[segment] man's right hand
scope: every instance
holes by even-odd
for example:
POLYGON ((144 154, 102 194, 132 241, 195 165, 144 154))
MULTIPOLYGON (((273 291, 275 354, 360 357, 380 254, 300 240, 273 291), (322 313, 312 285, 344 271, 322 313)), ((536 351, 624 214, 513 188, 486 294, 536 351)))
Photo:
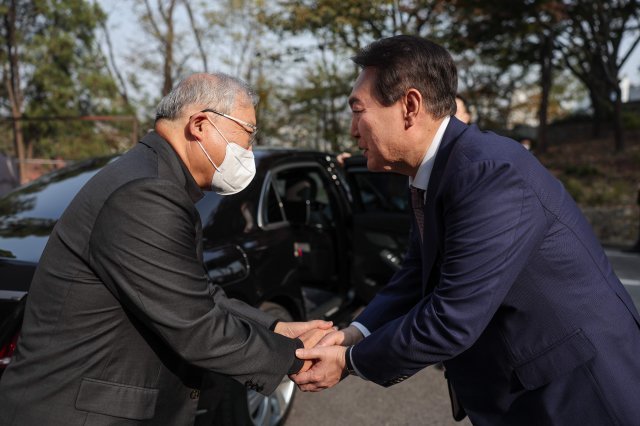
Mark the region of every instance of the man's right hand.
MULTIPOLYGON (((324 329, 320 328, 316 328, 308 331, 305 333, 299 336, 299 338, 303 343, 305 349, 309 349, 313 348, 317 345, 319 341, 331 334, 336 332, 334 328, 324 329)), ((305 360, 302 368, 298 373, 304 372, 310 369, 313 363, 313 360, 305 360)))
POLYGON ((347 326, 349 327, 339 330, 334 331, 329 329, 330 332, 320 340, 316 346, 321 347, 340 345, 343 346, 349 346, 354 345, 361 341, 364 337, 360 330, 353 326, 347 326))
POLYGON ((297 349, 296 356, 301 359, 312 360, 314 363, 309 370, 301 373, 289 376, 298 386, 301 391, 312 391, 316 392, 333 386, 346 376, 346 357, 345 353, 347 348, 340 346, 331 346, 329 347, 307 349, 297 349))

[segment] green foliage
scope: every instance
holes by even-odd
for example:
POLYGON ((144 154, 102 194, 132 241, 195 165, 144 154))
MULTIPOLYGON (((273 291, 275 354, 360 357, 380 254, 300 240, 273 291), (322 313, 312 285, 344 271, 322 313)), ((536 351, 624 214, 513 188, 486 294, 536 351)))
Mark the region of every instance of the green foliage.
POLYGON ((565 187, 577 203, 587 206, 596 206, 619 205, 628 195, 632 189, 627 183, 619 181, 610 182, 602 179, 585 179, 585 176, 575 175, 564 175, 560 178, 565 187))
POLYGON ((622 120, 624 128, 630 130, 640 130, 640 115, 638 111, 622 111, 622 120))
POLYGON ((568 176, 572 176, 577 178, 594 177, 601 175, 601 174, 597 167, 589 164, 570 164, 565 168, 564 173, 568 176))
MULTIPOLYGON (((611 153, 611 138, 605 138, 586 141, 578 134, 572 137, 568 136, 562 144, 551 146, 548 152, 538 155, 538 160, 560 179, 568 191, 582 207, 621 206, 635 206, 637 202, 638 183, 640 183, 640 139, 633 137, 635 133, 629 132, 629 149, 624 153, 611 153)), ((570 128, 577 129, 573 123, 570 128)))
MULTIPOLYGON (((114 143, 109 144, 110 137, 103 136, 99 125, 94 122, 81 122, 75 117, 90 115, 132 114, 132 109, 120 97, 114 81, 109 74, 104 56, 96 41, 96 30, 106 17, 97 4, 83 0, 41 0, 31 1, 19 0, 17 4, 18 13, 16 21, 17 37, 15 49, 18 53, 19 67, 21 75, 23 103, 23 130, 28 154, 37 157, 62 157, 74 159, 101 154, 114 150, 114 143)), ((102 124, 110 130, 117 130, 118 126, 102 124)), ((4 31, 0 37, 7 38, 4 31)), ((3 47, 2 56, 7 54, 3 47)))
POLYGON ((579 179, 573 178, 561 177, 561 181, 564 183, 565 188, 577 203, 580 203, 584 201, 584 187, 579 179))
MULTIPOLYGON (((275 140, 280 143, 336 150, 349 149, 347 97, 358 69, 347 59, 372 40, 399 34, 419 34, 446 45, 458 61, 461 90, 474 109, 474 120, 483 128, 500 129, 512 124, 514 111, 534 118, 543 101, 543 66, 551 67, 553 72, 545 81, 556 80, 548 87, 548 118, 570 120, 565 109, 585 97, 585 88, 559 69, 569 64, 576 68, 573 73, 605 81, 618 71, 614 63, 605 69, 594 61, 610 52, 627 32, 628 22, 637 22, 638 1, 554 0, 494 0, 489 2, 477 0, 227 0, 222 2, 165 0, 154 2, 130 1, 143 34, 134 46, 119 46, 119 56, 126 57, 129 67, 118 85, 128 87, 132 101, 148 120, 142 128, 152 125, 153 110, 165 87, 192 72, 207 70, 206 48, 211 55, 212 70, 229 72, 248 81, 261 95, 257 113, 261 130, 259 144, 275 140), (184 18, 189 5, 196 17, 184 18), (527 94, 525 101, 515 100, 519 92, 527 94), (590 28, 581 26, 581 22, 596 23, 590 28)), ((18 45, 25 102, 22 110, 26 117, 132 114, 133 110, 109 73, 106 59, 96 44, 96 30, 104 24, 106 16, 93 0, 13 0, 17 3, 18 45)), ((129 142, 130 122, 98 123, 64 119, 24 122, 25 139, 32 156, 78 157, 115 151, 129 142)), ((0 89, 0 110, 6 116, 9 104, 4 83, 0 89)), ((624 125, 640 128, 638 114, 625 114, 624 125)), ((1 34, 0 61, 7 62, 5 33, 1 34)), ((6 14, 11 0, 0 0, 0 15, 6 14)), ((0 136, 9 135, 12 129, 2 124, 0 136)), ((590 92, 601 90, 585 84, 590 92)), ((602 95, 590 96, 596 102, 602 95)))
MULTIPOLYGON (((279 34, 284 47, 279 50, 276 61, 282 64, 290 64, 302 69, 302 75, 296 79, 291 89, 278 92, 279 102, 285 106, 286 114, 283 124, 287 132, 297 136, 290 142, 294 144, 338 151, 351 149, 353 145, 349 137, 349 114, 347 108, 347 98, 357 74, 357 68, 347 59, 373 40, 399 34, 419 34, 435 38, 439 32, 438 28, 443 25, 444 14, 436 13, 444 10, 447 2, 439 0, 409 1, 376 0, 372 1, 354 0, 314 0, 292 1, 272 3, 257 15, 260 23, 279 34), (312 40, 303 45, 294 41, 287 45, 286 40, 312 40)), ((281 131, 273 135, 281 140, 286 139, 281 131)))

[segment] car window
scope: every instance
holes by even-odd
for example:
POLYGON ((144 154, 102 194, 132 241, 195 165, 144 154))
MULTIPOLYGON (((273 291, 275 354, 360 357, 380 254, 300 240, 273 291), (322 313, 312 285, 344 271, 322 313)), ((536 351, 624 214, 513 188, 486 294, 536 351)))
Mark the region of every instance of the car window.
POLYGON ((365 169, 362 171, 353 171, 352 174, 356 184, 356 195, 365 212, 408 212, 408 178, 402 175, 391 173, 379 173, 369 172, 365 169))
POLYGON ((332 226, 334 219, 334 213, 327 188, 328 182, 321 174, 321 169, 314 167, 296 167, 285 169, 274 174, 273 185, 281 202, 285 219, 291 222, 323 227, 332 226))
POLYGON ((196 207, 200 215, 203 225, 209 224, 214 218, 218 210, 218 208, 223 198, 224 197, 212 191, 204 191, 204 197, 196 203, 196 207))
POLYGON ((269 186, 266 201, 265 224, 272 224, 282 222, 285 220, 281 202, 278 193, 273 185, 278 186, 278 182, 272 181, 269 186))

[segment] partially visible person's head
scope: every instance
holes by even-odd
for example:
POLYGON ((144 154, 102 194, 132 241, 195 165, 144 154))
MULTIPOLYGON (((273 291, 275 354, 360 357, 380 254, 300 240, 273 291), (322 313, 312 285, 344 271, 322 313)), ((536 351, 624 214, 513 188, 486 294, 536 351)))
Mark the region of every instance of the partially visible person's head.
POLYGON ((376 74, 374 87, 376 96, 383 106, 389 106, 397 101, 411 88, 415 88, 421 93, 426 109, 434 118, 439 119, 455 113, 455 99, 457 88, 457 70, 452 58, 446 49, 426 39, 414 36, 402 35, 379 40, 362 49, 352 60, 363 69, 368 67, 375 68, 376 74))
POLYGON ((471 121, 471 117, 469 109, 465 100, 461 95, 456 95, 455 101, 456 103, 456 108, 455 117, 464 123, 468 125, 471 121))
POLYGON ((520 144, 528 150, 531 150, 533 145, 533 143, 531 139, 527 137, 523 137, 519 139, 520 144))
POLYGON ((182 81, 167 95, 159 103, 156 114, 156 131, 169 142, 185 164, 200 187, 204 189, 211 189, 224 195, 236 192, 247 185, 253 177, 255 169, 251 147, 257 131, 255 111, 256 97, 252 89, 242 81, 227 74, 195 74, 182 81))

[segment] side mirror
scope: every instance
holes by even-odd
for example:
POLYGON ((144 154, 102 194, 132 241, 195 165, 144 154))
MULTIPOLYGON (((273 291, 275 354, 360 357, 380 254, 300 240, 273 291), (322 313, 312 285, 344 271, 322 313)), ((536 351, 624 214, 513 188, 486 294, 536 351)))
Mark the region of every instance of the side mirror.
POLYGON ((249 276, 250 266, 246 253, 240 246, 234 245, 224 245, 210 250, 206 250, 203 254, 205 267, 210 280, 213 284, 224 285, 243 280, 249 276))

